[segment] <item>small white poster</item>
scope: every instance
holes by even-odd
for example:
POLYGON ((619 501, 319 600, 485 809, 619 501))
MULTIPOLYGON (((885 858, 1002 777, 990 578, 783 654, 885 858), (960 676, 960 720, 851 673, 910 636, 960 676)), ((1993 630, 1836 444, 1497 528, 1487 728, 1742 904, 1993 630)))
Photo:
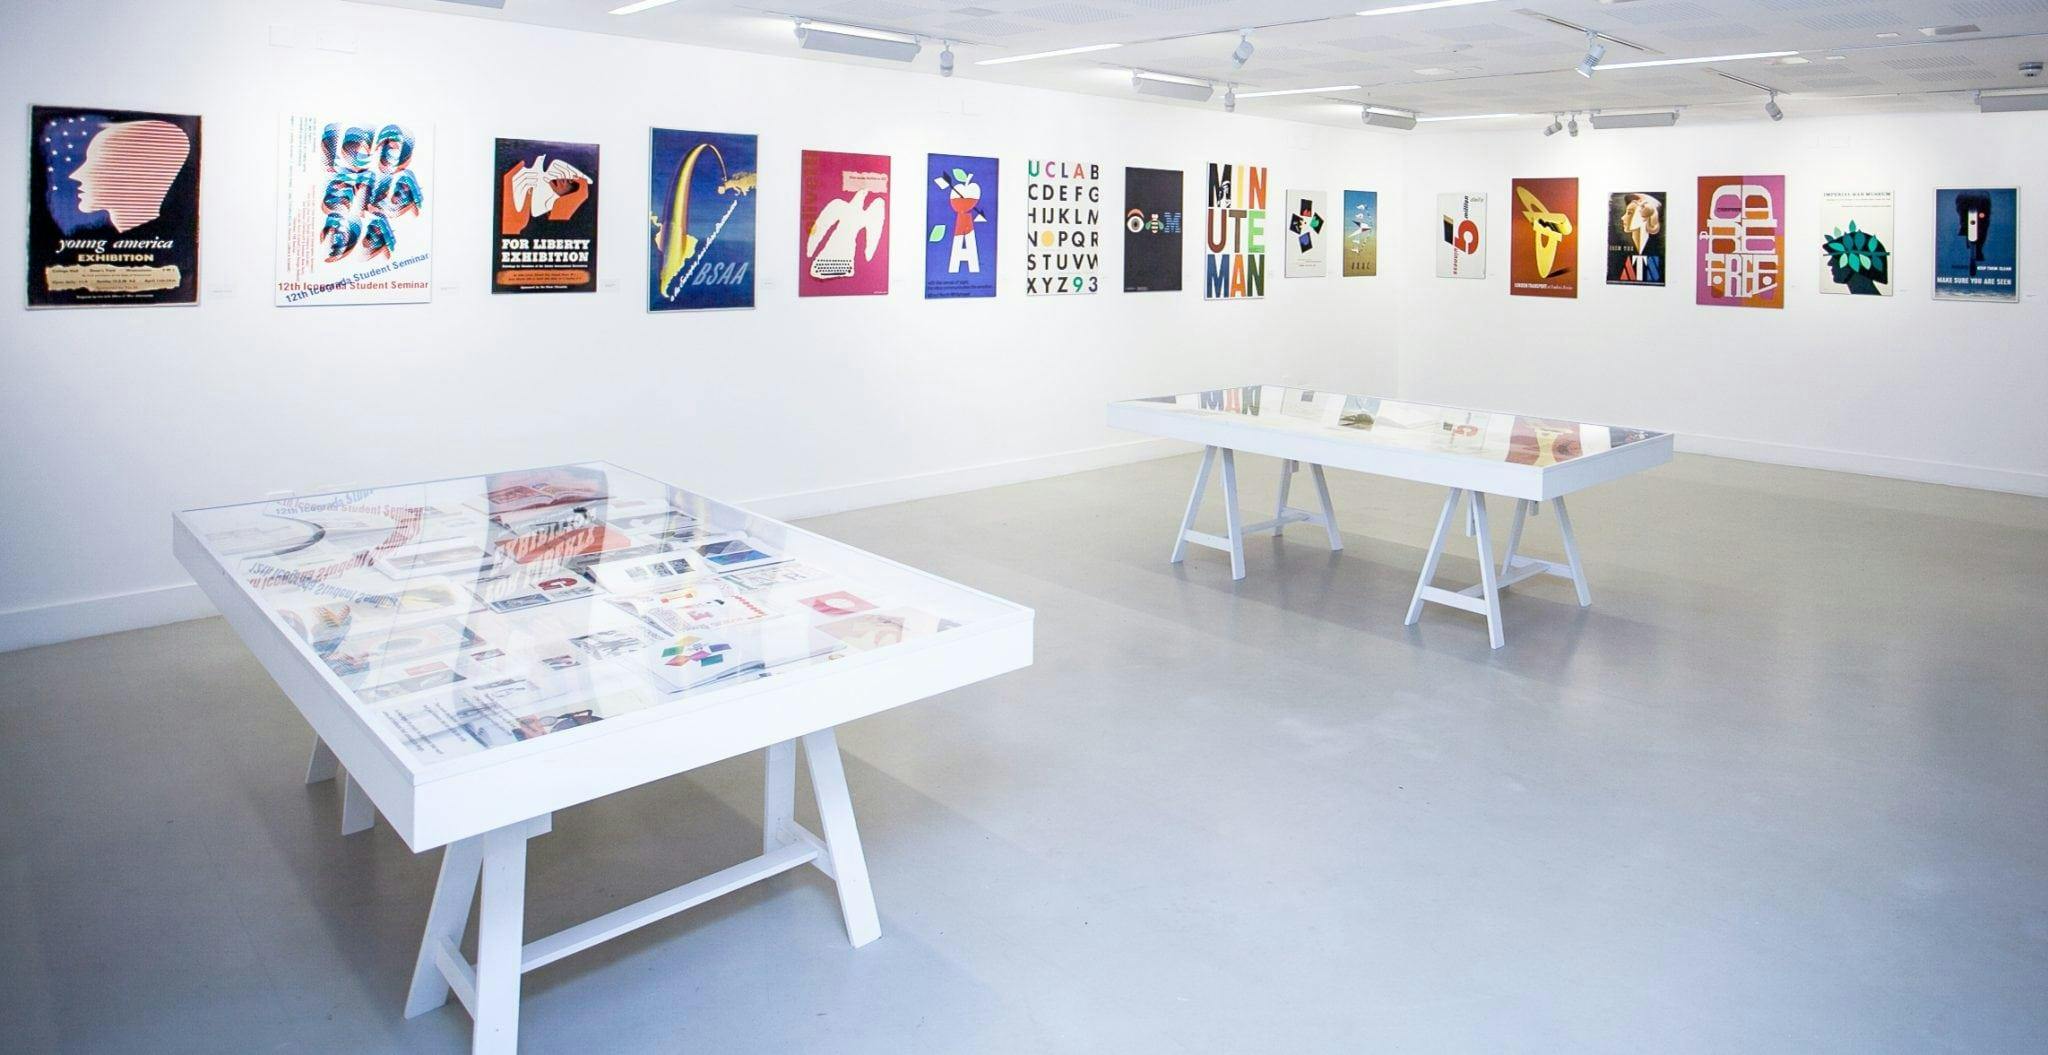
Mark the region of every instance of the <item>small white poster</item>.
POLYGON ((1327 276, 1327 244, 1332 235, 1332 227, 1328 212, 1328 194, 1322 191, 1288 190, 1284 196, 1287 209, 1284 260, 1284 275, 1289 278, 1317 278, 1327 276))
POLYGON ((1486 197, 1482 194, 1439 194, 1437 198, 1440 228, 1436 249, 1437 277, 1460 279, 1483 279, 1485 275, 1486 233, 1486 197))
POLYGON ((1826 294, 1892 296, 1893 290, 1890 250, 1894 240, 1894 194, 1888 190, 1863 192, 1824 192, 1821 197, 1820 214, 1821 273, 1818 290, 1826 294))
POLYGON ((432 127, 371 112, 340 116, 284 116, 280 122, 279 228, 275 302, 279 306, 426 302, 432 295, 432 127))

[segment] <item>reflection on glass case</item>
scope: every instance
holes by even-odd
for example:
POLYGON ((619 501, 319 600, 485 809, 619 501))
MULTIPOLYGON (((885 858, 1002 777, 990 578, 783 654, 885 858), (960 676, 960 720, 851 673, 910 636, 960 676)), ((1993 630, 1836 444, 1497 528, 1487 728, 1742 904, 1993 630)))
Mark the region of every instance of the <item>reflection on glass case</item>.
POLYGON ((418 766, 557 734, 651 708, 688 705, 719 689, 933 637, 984 614, 974 593, 781 524, 612 466, 595 463, 190 511, 179 516, 212 555, 333 677, 373 726, 418 766))
POLYGON ((1195 414, 1225 415, 1256 420, 1262 425, 1313 432, 1375 446, 1431 452, 1536 467, 1555 465, 1665 435, 1646 430, 1276 386, 1246 386, 1146 399, 1137 402, 1162 405, 1195 414))

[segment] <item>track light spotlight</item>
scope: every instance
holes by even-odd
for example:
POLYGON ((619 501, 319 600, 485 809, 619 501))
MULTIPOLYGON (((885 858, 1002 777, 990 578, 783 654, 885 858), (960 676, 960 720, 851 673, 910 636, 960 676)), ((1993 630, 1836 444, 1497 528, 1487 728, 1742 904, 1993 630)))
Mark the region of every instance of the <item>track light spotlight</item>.
POLYGON ((1783 111, 1776 101, 1777 93, 1771 92, 1763 110, 1774 122, 1781 121, 1784 115, 1783 111))
POLYGON ((944 42, 944 46, 939 58, 939 72, 942 77, 948 78, 953 75, 955 67, 955 58, 950 46, 950 42, 944 42))
POLYGON ((1249 37, 1247 30, 1241 36, 1239 43, 1232 53, 1231 57, 1234 68, 1243 68, 1252 56, 1255 49, 1249 37))
POLYGON ((1587 35, 1588 47, 1585 57, 1575 70, 1582 77, 1590 78, 1606 54, 1606 48, 1595 31, 1588 31, 1587 35))
POLYGON ((1571 137, 1576 138, 1580 131, 1576 113, 1571 115, 1567 128, 1571 137))
POLYGON ((1237 95, 1235 91, 1234 85, 1227 88, 1223 101, 1226 112, 1234 112, 1237 101, 1237 95))
POLYGON ((1543 136, 1548 137, 1553 136, 1557 133, 1563 130, 1561 115, 1553 115, 1553 119, 1551 123, 1543 129, 1543 136))

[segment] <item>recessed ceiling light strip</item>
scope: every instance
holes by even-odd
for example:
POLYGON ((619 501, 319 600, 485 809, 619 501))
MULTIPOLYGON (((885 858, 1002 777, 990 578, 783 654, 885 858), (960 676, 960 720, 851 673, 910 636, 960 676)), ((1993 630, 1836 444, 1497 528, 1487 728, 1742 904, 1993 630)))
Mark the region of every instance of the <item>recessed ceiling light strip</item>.
POLYGON ((1241 91, 1236 94, 1241 99, 1312 94, 1326 94, 1360 90, 1362 86, 1355 84, 1347 84, 1316 87, 1275 90, 1253 91, 1241 91))
POLYGON ((992 66, 1103 51, 1122 47, 1122 43, 1102 43, 1021 55, 1007 56, 976 61, 978 66, 992 66))
POLYGON ((1685 58, 1678 58, 1602 64, 1597 69, 1604 71, 1722 62, 1730 62, 1788 57, 1798 55, 1798 50, 1777 51, 1685 58))
POLYGON ((1445 8, 1460 7, 1496 2, 1498 0, 1429 0, 1429 2, 1420 2, 1406 3, 1357 11, 1357 17, 1370 17, 1408 13, 1445 8))

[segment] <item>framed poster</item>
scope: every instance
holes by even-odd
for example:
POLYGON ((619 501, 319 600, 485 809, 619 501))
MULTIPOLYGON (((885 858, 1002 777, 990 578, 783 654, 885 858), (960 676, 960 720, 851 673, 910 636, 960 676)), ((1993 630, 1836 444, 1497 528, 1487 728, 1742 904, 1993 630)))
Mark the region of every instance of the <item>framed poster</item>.
POLYGON ((434 141, 431 126, 372 111, 342 117, 289 115, 280 118, 279 145, 281 160, 275 303, 282 306, 413 303, 431 300, 434 141))
POLYGON ((1183 195, 1184 175, 1182 171, 1131 167, 1125 168, 1124 292, 1177 291, 1183 289, 1183 195))
POLYGON ((1347 190, 1343 192, 1344 226, 1342 277, 1371 277, 1377 274, 1377 235, 1378 231, 1377 192, 1347 190))
POLYGON ((106 109, 32 106, 30 117, 27 306, 33 308, 197 303, 198 296, 198 245, 201 117, 106 109))
POLYGON ((1578 180, 1574 178, 1520 179, 1511 181, 1511 194, 1519 222, 1511 225, 1510 254, 1510 295, 1557 298, 1576 298, 1578 286, 1579 241, 1577 227, 1578 180))
POLYGON ((1287 190, 1284 199, 1288 208, 1288 229, 1283 258, 1283 274, 1290 278, 1326 277, 1327 273, 1327 192, 1287 190))
POLYGON ((1610 194, 1607 227, 1606 279, 1608 284, 1664 287, 1666 258, 1664 219, 1667 195, 1661 192, 1622 192, 1610 194))
POLYGON ((1894 205, 1892 191, 1876 192, 1824 192, 1821 197, 1821 273, 1818 288, 1821 293, 1873 296, 1893 295, 1890 247, 1894 240, 1894 205))
POLYGON ((494 293, 595 292, 597 238, 599 149, 598 145, 499 138, 495 141, 494 182, 496 228, 491 288, 494 293))
POLYGON ((1698 243, 1696 303, 1704 305, 1782 309, 1783 305, 1785 211, 1784 176, 1700 176, 1697 203, 1698 243))
POLYGON ((993 158, 929 154, 927 169, 927 216, 928 232, 925 255, 925 296, 929 300, 996 296, 999 183, 999 163, 993 158))
POLYGON ((889 217, 891 201, 890 156, 805 150, 801 156, 799 297, 887 294, 889 281, 889 217))
POLYGON ((1269 176, 1267 168, 1243 163, 1211 163, 1207 164, 1205 285, 1204 300, 1258 299, 1264 297, 1266 282, 1266 258, 1265 232, 1269 176))
POLYGON ((1438 194, 1437 205, 1441 229, 1436 248, 1437 277, 1463 279, 1483 279, 1485 275, 1486 229, 1486 197, 1482 194, 1438 194))
POLYGON ((758 140, 754 135, 651 128, 650 133, 650 178, 649 239, 647 245, 648 311, 753 308, 755 299, 758 140))
POLYGON ((2018 190, 2014 188, 1937 189, 1936 193, 1934 298, 1948 300, 2017 302, 2018 190))
POLYGON ((1034 159, 1026 161, 1027 231, 1028 250, 1025 261, 1027 295, 1091 294, 1099 290, 1101 171, 1100 164, 1034 159))

